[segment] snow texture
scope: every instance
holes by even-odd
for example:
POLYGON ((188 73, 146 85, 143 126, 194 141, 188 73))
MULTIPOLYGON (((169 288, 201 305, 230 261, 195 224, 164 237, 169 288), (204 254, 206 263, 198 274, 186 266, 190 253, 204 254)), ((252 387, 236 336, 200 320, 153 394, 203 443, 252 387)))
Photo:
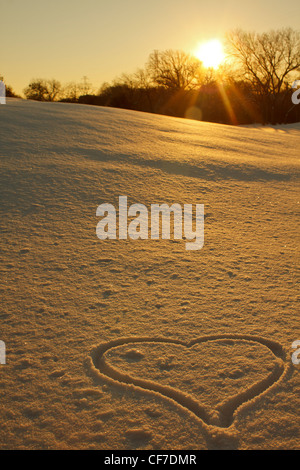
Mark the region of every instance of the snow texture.
POLYGON ((6 105, 0 107, 2 270, 0 339, 6 345, 6 364, 1 364, 0 441, 3 449, 299 449, 299 366, 291 363, 291 344, 300 339, 299 322, 299 169, 300 124, 266 127, 252 126, 235 127, 116 109, 57 103, 41 103, 8 98, 6 105), (205 204, 205 243, 200 251, 186 251, 185 240, 99 240, 96 235, 96 208, 103 203, 111 203, 117 208, 120 195, 127 195, 129 204, 205 204))

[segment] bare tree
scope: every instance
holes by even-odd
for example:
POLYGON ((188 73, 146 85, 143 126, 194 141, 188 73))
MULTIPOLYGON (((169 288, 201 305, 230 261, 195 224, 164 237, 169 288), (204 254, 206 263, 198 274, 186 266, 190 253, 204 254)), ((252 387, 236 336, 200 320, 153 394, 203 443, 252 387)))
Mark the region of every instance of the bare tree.
POLYGON ((45 83, 45 81, 41 79, 35 79, 24 89, 24 93, 27 99, 30 99, 40 101, 46 101, 46 97, 47 89, 45 83))
POLYGON ((134 74, 135 87, 140 88, 147 90, 151 88, 152 87, 152 83, 151 78, 145 69, 139 68, 134 74))
POLYGON ((290 100, 291 83, 295 74, 300 71, 300 32, 292 30, 291 28, 284 28, 279 30, 262 33, 246 32, 239 30, 234 31, 228 34, 227 38, 228 42, 228 52, 239 66, 241 73, 245 79, 251 83, 254 94, 261 107, 262 111, 263 120, 272 122, 276 121, 283 112, 281 112, 290 100))
POLYGON ((60 82, 56 80, 52 79, 53 80, 47 80, 46 83, 47 94, 46 92, 47 101, 54 101, 59 98, 62 91, 62 87, 60 82))
POLYGON ((136 80, 133 74, 128 74, 124 73, 122 74, 113 80, 112 85, 113 86, 125 86, 129 88, 127 89, 135 89, 136 87, 136 80))
POLYGON ((274 93, 279 93, 287 82, 293 72, 300 70, 300 31, 294 31, 290 28, 285 28, 280 30, 261 33, 246 32, 239 30, 229 33, 228 38, 230 52, 241 66, 245 74, 245 78, 253 82, 259 91, 274 93))
POLYGON ((171 50, 161 51, 155 50, 150 56, 146 68, 146 72, 151 78, 154 84, 168 88, 180 90, 192 89, 199 86, 200 78, 202 71, 201 62, 196 58, 182 51, 175 51, 171 50))
POLYGON ((80 92, 78 84, 75 82, 68 82, 64 87, 62 92, 62 96, 64 100, 69 101, 76 102, 78 99, 80 95, 80 92))
POLYGON ((27 99, 30 99, 40 101, 54 101, 59 98, 62 91, 62 87, 60 83, 56 80, 52 79, 53 80, 35 79, 24 89, 24 93, 27 99))

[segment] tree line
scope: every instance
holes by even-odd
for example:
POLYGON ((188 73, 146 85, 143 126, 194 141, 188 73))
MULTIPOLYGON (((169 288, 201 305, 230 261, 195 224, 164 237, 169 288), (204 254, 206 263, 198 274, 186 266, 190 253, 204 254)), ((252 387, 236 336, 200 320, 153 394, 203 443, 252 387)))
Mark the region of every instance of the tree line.
POLYGON ((42 101, 58 101, 115 107, 221 123, 232 124, 269 123, 274 124, 300 121, 300 106, 294 105, 291 99, 293 81, 300 78, 300 32, 287 27, 279 30, 259 33, 236 30, 229 33, 226 38, 226 50, 228 61, 216 70, 204 68, 200 60, 193 56, 182 51, 172 50, 160 51, 156 50, 151 53, 145 66, 130 75, 123 74, 111 83, 104 83, 97 92, 93 91, 85 76, 81 84, 70 83, 63 87, 58 80, 33 80, 24 91, 26 98, 42 101))

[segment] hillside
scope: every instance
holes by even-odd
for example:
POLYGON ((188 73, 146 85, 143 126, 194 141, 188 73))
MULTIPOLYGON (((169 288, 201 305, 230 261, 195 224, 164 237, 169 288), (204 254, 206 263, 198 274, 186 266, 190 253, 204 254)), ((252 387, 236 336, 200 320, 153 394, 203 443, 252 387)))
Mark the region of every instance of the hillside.
POLYGON ((6 365, 1 365, 0 438, 2 449, 286 449, 298 449, 299 395, 299 365, 293 365, 290 358, 292 342, 300 338, 297 282, 299 278, 299 168, 300 126, 234 127, 115 109, 58 103, 43 103, 7 98, 7 105, 0 106, 1 205, 2 295, 0 338, 6 345, 6 365), (118 207, 118 197, 127 195, 129 204, 205 204, 204 247, 197 251, 186 251, 185 240, 101 240, 96 236, 97 206, 106 202, 118 207))

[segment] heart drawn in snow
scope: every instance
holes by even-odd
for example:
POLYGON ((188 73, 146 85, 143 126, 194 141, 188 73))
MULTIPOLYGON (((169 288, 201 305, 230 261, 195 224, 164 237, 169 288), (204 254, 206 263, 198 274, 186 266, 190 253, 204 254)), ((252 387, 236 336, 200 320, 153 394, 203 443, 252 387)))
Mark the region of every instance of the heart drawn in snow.
MULTIPOLYGON (((227 428, 232 424, 240 407, 245 403, 254 400, 262 394, 270 390, 285 375, 288 366, 285 361, 285 353, 281 344, 275 341, 253 335, 231 334, 201 336, 188 342, 175 339, 146 337, 131 337, 121 338, 104 343, 95 348, 92 354, 92 360, 98 374, 115 382, 134 386, 152 393, 158 393, 162 396, 179 404, 193 413, 207 425, 227 428), (213 407, 201 400, 193 393, 187 392, 186 387, 178 387, 178 381, 174 375, 171 385, 157 380, 143 378, 143 369, 130 371, 130 363, 134 365, 143 355, 139 350, 133 349, 124 353, 124 346, 139 347, 143 345, 152 348, 173 348, 173 357, 176 363, 176 349, 186 353, 184 365, 190 377, 185 383, 197 380, 201 392, 201 375, 197 376, 197 362, 201 363, 201 351, 198 345, 213 345, 218 347, 221 353, 220 345, 239 346, 234 341, 244 346, 252 347, 252 351, 249 369, 255 360, 255 346, 264 347, 262 353, 268 353, 269 366, 265 375, 251 383, 243 384, 231 390, 231 394, 213 407), (114 367, 111 363, 111 358, 118 357, 118 350, 122 352, 123 346, 123 352, 120 357, 127 358, 127 368, 114 367), (193 356, 194 362, 189 362, 193 356)), ((228 389, 229 378, 234 376, 234 370, 230 372, 229 363, 222 373, 228 389)), ((163 376, 163 369, 169 369, 170 373, 168 377, 172 379, 172 365, 165 362, 160 369, 163 376)), ((221 365, 224 358, 215 355, 215 361, 219 361, 221 365)), ((245 371, 237 370, 243 376, 245 371)), ((176 376, 181 378, 179 369, 176 376)), ((240 352, 237 346, 236 355, 240 352)), ((241 355, 238 360, 244 360, 241 355)), ((207 371, 209 364, 205 366, 207 371)), ((222 390, 222 384, 218 387, 222 390)))

